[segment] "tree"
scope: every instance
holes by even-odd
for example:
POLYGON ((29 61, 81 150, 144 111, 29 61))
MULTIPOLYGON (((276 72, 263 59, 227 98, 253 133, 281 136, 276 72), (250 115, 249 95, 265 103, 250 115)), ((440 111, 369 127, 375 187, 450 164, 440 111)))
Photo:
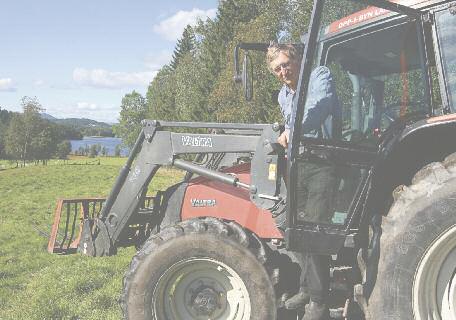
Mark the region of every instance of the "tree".
POLYGON ((9 124, 10 120, 13 116, 13 112, 8 111, 4 109, 2 110, 0 107, 0 159, 6 157, 5 148, 5 144, 6 134, 9 124))
POLYGON ((5 142, 5 151, 9 158, 16 161, 16 166, 17 168, 20 160, 25 159, 24 155, 25 137, 21 132, 22 132, 24 125, 24 121, 23 116, 19 114, 15 114, 12 118, 6 131, 5 142))
POLYGON ((58 159, 61 159, 66 160, 71 151, 71 145, 70 141, 66 140, 63 141, 57 144, 56 151, 56 155, 58 159))
POLYGON ((23 109, 23 113, 13 115, 6 130, 5 143, 5 152, 14 160, 21 161, 24 166, 27 160, 40 160, 45 164, 47 160, 55 153, 55 147, 59 141, 59 133, 57 127, 48 121, 41 118, 40 113, 45 110, 38 101, 36 97, 32 98, 24 96, 21 101, 23 109))
POLYGON ((302 34, 306 31, 309 21, 312 5, 311 1, 255 0, 226 0, 220 2, 216 18, 212 20, 200 21, 197 26, 185 30, 177 44, 172 62, 160 70, 149 86, 146 97, 147 105, 147 116, 153 119, 183 121, 251 122, 273 122, 282 120, 276 101, 271 100, 273 91, 280 89, 280 84, 266 68, 264 53, 251 52, 253 63, 254 96, 252 102, 245 101, 240 86, 233 84, 234 46, 241 42, 263 42, 267 43, 271 40, 278 40, 282 42, 299 42, 302 34))
POLYGON ((20 159, 23 161, 23 165, 25 165, 26 160, 30 160, 31 156, 31 153, 29 149, 33 138, 39 131, 39 122, 42 120, 39 113, 44 111, 44 109, 38 101, 36 97, 31 97, 25 96, 21 99, 21 103, 23 110, 22 119, 23 117, 23 129, 15 133, 22 136, 22 142, 20 159))
POLYGON ((107 156, 108 152, 107 148, 105 147, 107 146, 102 146, 101 151, 101 155, 103 156, 107 156))
POLYGON ((181 62, 176 69, 173 76, 175 93, 174 97, 175 107, 175 111, 174 115, 178 120, 185 121, 210 121, 213 115, 208 104, 208 96, 205 92, 203 85, 205 80, 203 77, 204 75, 199 71, 201 63, 198 58, 193 57, 189 52, 181 57, 181 62))
POLYGON ((152 119, 163 120, 177 120, 176 115, 175 97, 176 91, 172 67, 166 65, 160 69, 160 70, 149 86, 146 97, 147 105, 147 116, 152 119))
POLYGON ((195 48, 195 36, 192 28, 189 24, 184 30, 181 38, 177 41, 175 49, 173 53, 173 59, 170 65, 172 69, 176 69, 179 63, 181 58, 185 55, 193 52, 195 48))
POLYGON ((131 94, 126 94, 122 100, 119 123, 113 127, 113 130, 116 135, 122 139, 123 144, 130 147, 133 146, 139 133, 141 130, 141 121, 146 118, 147 107, 145 98, 140 94, 135 91, 134 90, 131 94))
POLYGON ((89 152, 88 156, 91 158, 93 158, 97 156, 99 152, 98 149, 98 145, 96 144, 94 144, 90 146, 89 152))
POLYGON ((121 145, 119 144, 118 143, 115 147, 114 154, 116 157, 120 157, 121 155, 121 145))
POLYGON ((55 126, 51 125, 47 120, 39 119, 35 126, 36 131, 32 137, 29 149, 29 158, 32 160, 42 161, 43 164, 47 164, 47 160, 51 158, 55 153, 57 145, 59 141, 59 135, 57 131, 55 126))

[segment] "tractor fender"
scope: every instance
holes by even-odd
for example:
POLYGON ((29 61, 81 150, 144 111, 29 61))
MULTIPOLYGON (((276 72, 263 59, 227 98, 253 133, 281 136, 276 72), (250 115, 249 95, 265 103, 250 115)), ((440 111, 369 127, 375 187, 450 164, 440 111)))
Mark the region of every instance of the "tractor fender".
POLYGON ((174 225, 182 220, 181 217, 181 212, 183 201, 188 184, 187 182, 181 182, 170 187, 163 192, 161 192, 161 197, 159 213, 160 217, 161 217, 157 225, 157 232, 166 227, 174 225))
POLYGON ((441 161, 450 154, 456 151, 456 115, 447 115, 445 116, 435 117, 421 120, 409 125, 406 124, 402 129, 397 131, 384 145, 382 152, 382 157, 374 170, 372 180, 372 185, 373 189, 370 197, 374 207, 371 212, 387 214, 386 213, 392 201, 392 195, 393 191, 397 186, 410 184, 413 177, 416 172, 429 163, 441 161))
POLYGON ((406 125, 396 139, 392 139, 393 141, 386 154, 385 164, 396 167, 400 170, 404 170, 408 172, 408 183, 415 173, 426 164, 436 161, 441 161, 450 154, 456 151, 456 115, 448 115, 446 116, 436 117, 420 120, 410 125, 406 125), (405 169, 409 166, 410 170, 405 169))
MULTIPOLYGON (((433 117, 421 120, 414 123, 412 125, 406 126, 401 135, 399 140, 401 141, 414 134, 419 131, 437 127, 444 126, 456 126, 456 118, 456 114, 445 115, 441 116, 433 117)), ((455 128, 452 129, 456 129, 456 127, 455 128)))

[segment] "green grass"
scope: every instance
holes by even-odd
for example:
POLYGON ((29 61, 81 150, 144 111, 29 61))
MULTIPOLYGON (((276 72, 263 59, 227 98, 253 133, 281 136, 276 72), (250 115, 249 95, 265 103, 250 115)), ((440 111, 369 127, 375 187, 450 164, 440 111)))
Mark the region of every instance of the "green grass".
MULTIPOLYGON (((100 164, 84 164, 95 160, 86 158, 74 158, 66 162, 74 165, 63 165, 63 161, 51 160, 48 166, 30 165, 23 168, 12 169, 5 165, 0 172, 0 319, 120 319, 121 315, 117 302, 121 289, 122 278, 134 253, 134 248, 121 248, 116 256, 97 258, 83 256, 79 254, 63 256, 47 253, 47 238, 41 235, 40 230, 49 233, 56 199, 64 197, 78 197, 107 196, 122 165, 127 158, 100 158, 100 164)), ((150 191, 162 190, 182 177, 180 172, 169 169, 161 169, 150 186, 150 191)), ((0 170, 2 165, 8 162, 0 160, 0 170)))

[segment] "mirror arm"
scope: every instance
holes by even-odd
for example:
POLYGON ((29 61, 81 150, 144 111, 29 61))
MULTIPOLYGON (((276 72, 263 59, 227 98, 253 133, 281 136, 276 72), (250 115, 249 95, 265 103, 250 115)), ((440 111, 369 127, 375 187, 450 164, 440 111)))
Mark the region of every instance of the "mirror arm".
POLYGON ((239 71, 239 67, 238 54, 240 46, 240 44, 236 45, 234 52, 234 73, 233 79, 235 83, 241 83, 242 81, 242 77, 239 71))

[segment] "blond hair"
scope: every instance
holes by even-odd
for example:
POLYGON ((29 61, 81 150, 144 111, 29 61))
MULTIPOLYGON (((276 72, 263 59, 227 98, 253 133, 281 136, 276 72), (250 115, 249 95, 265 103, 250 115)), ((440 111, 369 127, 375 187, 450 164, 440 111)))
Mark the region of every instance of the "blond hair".
POLYGON ((268 68, 272 73, 273 71, 271 65, 272 61, 274 61, 278 56, 281 52, 288 56, 291 60, 295 61, 299 60, 302 54, 294 45, 290 44, 280 44, 272 42, 271 43, 267 49, 266 60, 268 68))

